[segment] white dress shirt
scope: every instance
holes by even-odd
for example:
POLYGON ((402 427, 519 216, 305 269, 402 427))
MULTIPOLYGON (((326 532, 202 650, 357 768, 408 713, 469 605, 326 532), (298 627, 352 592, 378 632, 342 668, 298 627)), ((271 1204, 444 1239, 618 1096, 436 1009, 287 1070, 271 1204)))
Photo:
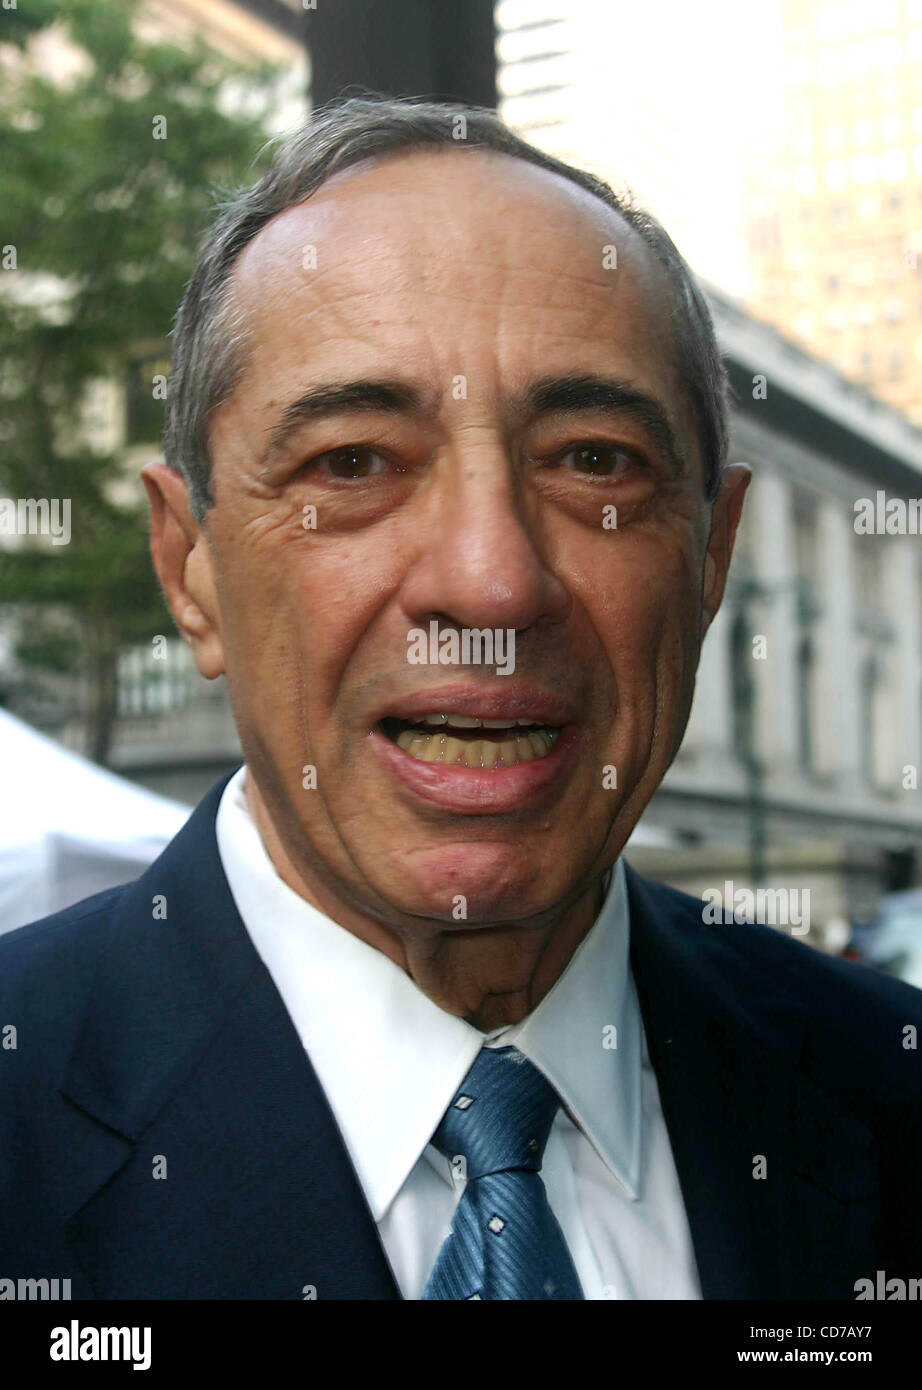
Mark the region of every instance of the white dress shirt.
POLYGON ((429 1141, 482 1045, 515 1045, 550 1081, 563 1102, 550 1132, 541 1172, 551 1208, 561 1226, 586 1299, 698 1299, 701 1293, 688 1224, 629 964, 629 911, 623 863, 616 862, 599 917, 548 994, 522 1022, 486 1034, 433 1003, 398 965, 298 896, 277 874, 248 809, 242 767, 224 789, 215 828, 221 860, 241 918, 292 1019, 336 1118, 399 1288, 405 1299, 420 1299, 465 1184, 429 1141))

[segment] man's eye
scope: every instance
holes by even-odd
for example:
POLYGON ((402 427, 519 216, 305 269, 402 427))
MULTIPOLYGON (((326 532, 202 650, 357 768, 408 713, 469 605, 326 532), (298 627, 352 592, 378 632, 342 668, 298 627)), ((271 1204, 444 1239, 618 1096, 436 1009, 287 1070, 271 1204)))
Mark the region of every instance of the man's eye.
POLYGON ((384 472, 388 466, 388 461, 381 455, 367 447, 345 447, 330 451, 316 457, 308 466, 332 477, 346 480, 370 477, 384 472))
POLYGON ((574 471, 583 474, 609 477, 629 470, 637 466, 638 461, 632 453, 621 447, 601 444, 584 444, 572 448, 560 457, 560 462, 574 471))

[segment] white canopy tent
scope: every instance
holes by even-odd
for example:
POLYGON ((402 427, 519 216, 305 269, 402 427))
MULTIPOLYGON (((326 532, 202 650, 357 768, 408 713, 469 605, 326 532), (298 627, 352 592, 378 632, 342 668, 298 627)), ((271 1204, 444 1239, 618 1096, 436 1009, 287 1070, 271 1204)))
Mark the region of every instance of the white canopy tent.
POLYGON ((69 751, 0 708, 0 774, 3 788, 0 800, 0 934, 16 928, 106 888, 132 880, 148 866, 189 817, 190 808, 142 788, 69 751))

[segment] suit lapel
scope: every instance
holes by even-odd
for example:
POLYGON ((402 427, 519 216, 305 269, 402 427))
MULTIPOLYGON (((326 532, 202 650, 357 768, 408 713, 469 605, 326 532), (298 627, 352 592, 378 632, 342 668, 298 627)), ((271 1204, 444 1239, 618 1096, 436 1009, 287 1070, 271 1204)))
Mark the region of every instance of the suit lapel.
POLYGON ((66 1195, 68 1241, 100 1298, 399 1298, 372 1218, 327 1102, 281 999, 239 917, 220 864, 213 826, 223 784, 212 790, 162 856, 121 898, 61 1091, 71 1106, 70 1141, 92 1160, 73 1169, 66 1195))
POLYGON ((875 1245, 877 1186, 869 1131, 839 1109, 806 1072, 810 1024, 804 1006, 775 988, 761 961, 748 956, 744 925, 708 927, 694 903, 627 871, 631 911, 631 958, 650 1052, 685 1203, 705 1298, 854 1298, 853 1282, 868 1270, 875 1245))

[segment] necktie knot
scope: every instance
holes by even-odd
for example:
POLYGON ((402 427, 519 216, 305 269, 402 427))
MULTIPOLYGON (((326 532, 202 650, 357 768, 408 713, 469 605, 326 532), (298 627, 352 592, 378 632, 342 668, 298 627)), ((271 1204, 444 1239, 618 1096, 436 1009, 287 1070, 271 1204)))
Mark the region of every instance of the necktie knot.
POLYGON ((472 1179, 507 1170, 539 1171, 550 1130, 560 1101, 552 1086, 523 1054, 513 1047, 483 1048, 465 1077, 433 1137, 433 1145, 452 1162, 463 1156, 467 1178, 472 1179))
POLYGON ((423 1294, 424 1299, 480 1300, 517 1299, 582 1299, 580 1284, 561 1229, 549 1205, 540 1172, 547 1141, 560 1100, 552 1086, 521 1052, 512 1047, 483 1048, 462 1082, 432 1139, 437 1148, 454 1163, 463 1157, 467 1182, 423 1294))

